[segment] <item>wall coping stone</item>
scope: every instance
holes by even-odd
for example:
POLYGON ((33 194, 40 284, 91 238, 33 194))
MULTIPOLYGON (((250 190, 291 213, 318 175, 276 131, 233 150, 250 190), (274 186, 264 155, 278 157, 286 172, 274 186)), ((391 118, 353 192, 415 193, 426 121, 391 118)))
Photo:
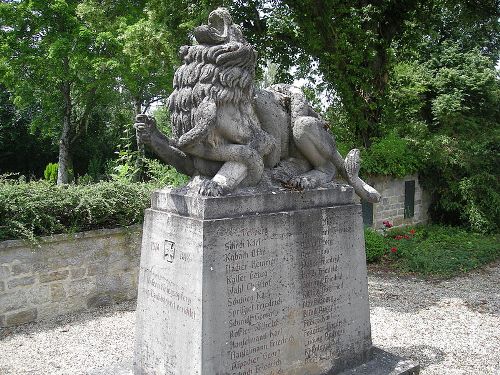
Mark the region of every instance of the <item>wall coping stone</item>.
MULTIPOLYGON (((39 237, 40 245, 61 242, 79 239, 83 239, 98 238, 129 231, 135 232, 142 230, 142 224, 133 224, 135 225, 113 228, 107 228, 71 233, 54 234, 54 235, 39 237)), ((36 248, 41 246, 32 245, 29 241, 22 239, 4 240, 0 242, 0 251, 20 247, 31 247, 36 248)))
POLYGON ((419 179, 419 175, 420 174, 416 173, 415 174, 411 174, 401 177, 389 175, 384 175, 368 174, 363 176, 364 179, 369 181, 373 180, 396 181, 404 181, 414 179, 419 179))

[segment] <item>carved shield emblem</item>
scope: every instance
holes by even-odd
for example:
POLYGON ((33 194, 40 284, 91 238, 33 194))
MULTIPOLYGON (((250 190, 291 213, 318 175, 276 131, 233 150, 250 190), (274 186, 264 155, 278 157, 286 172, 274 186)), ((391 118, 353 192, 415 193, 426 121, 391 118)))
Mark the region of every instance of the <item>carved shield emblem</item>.
POLYGON ((167 240, 165 240, 164 243, 164 257, 167 261, 172 263, 174 259, 175 255, 175 243, 171 241, 167 240))

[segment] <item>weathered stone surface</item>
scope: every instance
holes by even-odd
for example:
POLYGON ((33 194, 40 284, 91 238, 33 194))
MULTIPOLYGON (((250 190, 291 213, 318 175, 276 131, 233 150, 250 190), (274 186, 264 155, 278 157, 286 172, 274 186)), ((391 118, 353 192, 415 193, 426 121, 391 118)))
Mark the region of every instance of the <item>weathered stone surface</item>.
POLYGON ((27 300, 26 295, 24 291, 16 291, 7 293, 0 294, 0 313, 7 312, 14 310, 20 309, 26 306, 27 300))
MULTIPOLYGON (((372 349, 370 329, 365 257, 360 206, 341 200, 339 205, 332 201, 327 205, 315 205, 314 192, 277 191, 277 201, 286 202, 287 209, 274 211, 268 206, 265 213, 254 211, 238 217, 231 205, 224 205, 219 198, 202 198, 198 200, 186 200, 179 206, 166 205, 170 211, 147 210, 144 226, 138 297, 135 367, 136 374, 266 375, 271 374, 304 375, 322 375, 355 366, 369 359, 372 349), (200 219, 178 215, 187 212, 204 212, 217 218, 200 219), (205 207, 216 207, 216 202, 221 202, 215 214, 205 207)), ((261 207, 252 200, 259 201, 262 197, 245 196, 249 207, 261 207)), ((320 198, 324 192, 318 191, 318 201, 323 202, 320 198)))
POLYGON ((431 202, 430 196, 424 192, 419 180, 418 175, 409 175, 402 178, 397 178, 385 176, 370 176, 366 180, 379 191, 383 197, 379 203, 373 205, 373 227, 379 229, 384 227, 383 221, 389 220, 393 225, 413 225, 426 223, 428 220, 428 209, 431 202), (415 181, 414 217, 405 217, 404 203, 405 201, 405 181, 415 181))
POLYGON ((38 277, 41 283, 46 283, 61 280, 63 280, 67 278, 69 274, 69 270, 64 270, 60 271, 57 271, 51 272, 47 274, 42 274, 38 277))
POLYGON ((51 285, 51 299, 53 302, 57 302, 62 301, 66 298, 66 294, 64 286, 62 283, 55 283, 51 285))
POLYGON ((67 297, 75 297, 83 295, 89 295, 92 291, 96 289, 96 286, 88 279, 80 279, 78 280, 72 280, 67 286, 67 294, 66 292, 67 297))
POLYGON ((107 368, 103 369, 94 370, 90 371, 89 375, 133 375, 132 364, 128 362, 122 362, 124 363, 117 364, 107 368))
POLYGON ((0 266, 0 279, 7 279, 10 275, 10 270, 8 266, 4 265, 0 266))
POLYGON ((88 298, 87 303, 87 307, 90 308, 100 307, 107 306, 111 305, 113 303, 113 299, 112 298, 109 294, 106 294, 102 293, 104 294, 99 294, 88 298))
POLYGON ((35 309, 27 309, 29 310, 25 310, 9 314, 6 315, 5 321, 5 325, 8 326, 14 326, 29 323, 35 321, 37 317, 37 310, 35 309))
POLYGON ((35 276, 25 276, 27 277, 22 277, 16 278, 9 280, 8 284, 8 288, 11 289, 21 286, 26 286, 34 284, 35 280, 35 276))
POLYGON ((101 263, 102 264, 93 264, 89 265, 87 272, 87 275, 90 276, 94 276, 107 273, 106 272, 106 265, 101 263))
POLYGON ((206 199, 198 195, 189 195, 185 189, 172 190, 168 189, 156 191, 152 196, 152 209, 157 210, 174 212, 182 216, 188 216, 193 218, 212 219, 238 217, 246 215, 261 214, 285 211, 306 209, 313 206, 324 207, 353 203, 353 190, 351 186, 336 184, 329 188, 321 188, 313 190, 306 190, 294 195, 284 194, 284 188, 276 188, 270 191, 256 193, 250 189, 231 194, 221 198, 206 199))
POLYGON ((22 274, 30 273, 32 269, 32 265, 31 264, 15 263, 13 265, 12 263, 11 270, 12 276, 16 276, 22 274))
POLYGON ((30 304, 34 305, 45 304, 51 300, 51 288, 52 286, 48 284, 42 285, 36 285, 26 291, 27 299, 30 304))
POLYGON ((80 310, 87 307, 87 300, 98 295, 108 295, 110 301, 121 301, 135 298, 137 291, 137 279, 141 231, 137 225, 129 228, 99 230, 73 234, 56 235, 40 238, 40 247, 35 250, 28 244, 19 240, 0 241, 0 313, 37 308, 37 319, 53 318, 58 315, 80 310))
POLYGON ((85 277, 87 271, 86 268, 78 268, 70 270, 70 275, 71 279, 80 279, 84 277, 85 277))

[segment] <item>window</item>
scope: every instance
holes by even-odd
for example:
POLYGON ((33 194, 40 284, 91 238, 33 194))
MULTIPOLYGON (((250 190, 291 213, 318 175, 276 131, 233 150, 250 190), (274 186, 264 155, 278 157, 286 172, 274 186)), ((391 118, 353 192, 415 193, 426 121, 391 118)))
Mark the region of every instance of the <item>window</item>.
POLYGON ((366 226, 372 226, 373 224, 373 204, 362 199, 361 203, 362 207, 362 211, 363 223, 366 226))
POLYGON ((404 211, 404 218, 410 218, 414 217, 414 213, 415 193, 415 180, 410 180, 412 181, 405 181, 405 190, 404 211))

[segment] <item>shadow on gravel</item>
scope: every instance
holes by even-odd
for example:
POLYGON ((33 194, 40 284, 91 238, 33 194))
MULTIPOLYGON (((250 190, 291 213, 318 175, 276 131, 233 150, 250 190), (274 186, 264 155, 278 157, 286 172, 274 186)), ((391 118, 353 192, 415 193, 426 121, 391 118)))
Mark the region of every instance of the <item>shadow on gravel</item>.
POLYGON ((421 368, 440 363, 444 361, 446 353, 438 348, 426 345, 416 345, 418 346, 400 347, 389 347, 385 349, 392 353, 396 354, 405 358, 410 359, 420 364, 421 368))
POLYGON ((381 307, 404 313, 412 313, 438 305, 444 305, 459 300, 472 311, 483 314, 500 315, 500 300, 498 296, 498 286, 499 265, 491 265, 466 275, 444 280, 426 280, 422 278, 410 277, 400 277, 389 274, 369 274, 368 278, 369 282, 370 308, 381 307))
POLYGON ((0 328, 0 341, 14 335, 30 335, 39 332, 60 329, 63 333, 67 327, 73 325, 71 324, 83 323, 90 320, 93 320, 97 317, 107 317, 119 312, 135 311, 136 307, 136 300, 99 308, 95 308, 83 311, 62 315, 57 318, 30 323, 15 327, 0 328))

